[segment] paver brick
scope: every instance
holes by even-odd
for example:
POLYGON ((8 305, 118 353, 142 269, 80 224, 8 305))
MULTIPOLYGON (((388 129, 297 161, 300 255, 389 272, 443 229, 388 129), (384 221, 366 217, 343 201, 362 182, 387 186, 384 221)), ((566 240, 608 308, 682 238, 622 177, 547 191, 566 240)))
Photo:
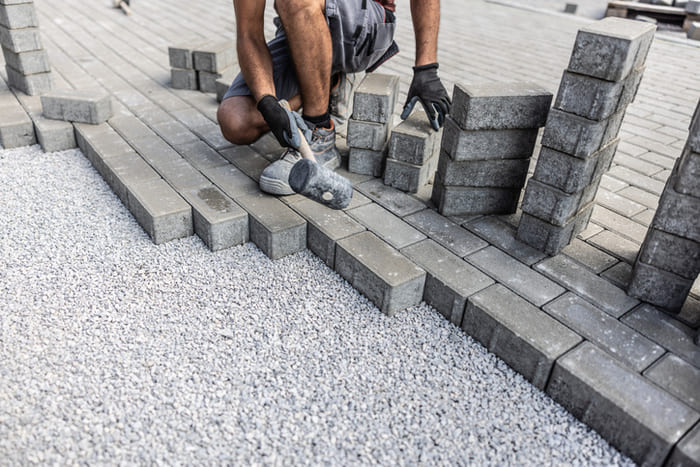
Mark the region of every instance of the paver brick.
POLYGON ((462 130, 449 115, 445 121, 441 145, 443 151, 449 155, 451 159, 456 161, 471 160, 504 159, 518 159, 529 158, 532 154, 538 134, 538 129, 472 130, 462 130))
POLYGON ((700 369, 694 367, 675 355, 668 352, 660 361, 644 372, 645 376, 677 397, 695 410, 700 411, 700 381, 700 369))
POLYGON ((479 238, 464 228, 441 215, 431 209, 425 209, 404 218, 404 220, 416 228, 438 244, 460 257, 463 257, 488 246, 487 242, 479 238))
POLYGON ((181 191, 181 195, 192 207, 193 212, 194 230, 211 251, 217 251, 247 242, 249 237, 249 228, 248 215, 245 211, 222 192, 211 184, 210 186, 181 191))
POLYGON ((336 243, 339 240, 367 230, 361 224, 342 211, 334 210, 308 199, 304 199, 292 205, 293 209, 307 220, 307 247, 330 267, 335 268, 336 243))
POLYGON ((604 230, 588 239, 587 241, 606 252, 630 264, 634 263, 640 248, 640 244, 619 235, 614 232, 608 230, 604 230))
POLYGON ((454 161, 446 154, 442 153, 439 158, 438 169, 439 178, 444 185, 453 186, 484 187, 512 188, 523 189, 530 161, 526 159, 484 160, 454 161))
POLYGON ((350 149, 348 164, 348 170, 353 173, 365 175, 370 175, 374 177, 381 177, 383 171, 384 161, 386 157, 386 151, 376 151, 367 149, 351 148, 350 149))
POLYGON ((527 213, 523 212, 517 231, 517 239, 549 255, 554 255, 559 253, 563 248, 569 244, 574 237, 585 229, 593 211, 593 206, 592 204, 587 207, 580 209, 577 215, 570 221, 563 226, 556 226, 544 220, 538 218, 527 213))
POLYGON ((4 47, 2 49, 6 64, 18 72, 25 75, 30 74, 42 73, 51 71, 48 55, 45 50, 39 50, 16 53, 4 47))
POLYGON ((197 79, 199 90, 203 92, 212 93, 217 93, 217 87, 216 83, 218 79, 231 80, 228 82, 232 82, 235 76, 237 68, 234 65, 216 72, 197 71, 197 79))
POLYGON ((414 112, 405 120, 400 123, 391 130, 391 137, 389 143, 389 158, 410 164, 422 165, 423 164, 437 154, 440 133, 433 130, 424 113, 418 112, 414 112))
POLYGON ((128 206, 133 216, 151 238, 155 244, 161 244, 172 240, 193 235, 192 208, 163 180, 153 180, 145 183, 130 185, 128 195, 128 206))
POLYGON ((205 167, 200 172, 205 176, 228 196, 235 200, 241 196, 259 191, 258 184, 252 179, 231 164, 224 166, 205 167))
POLYGON ((599 121, 609 117, 615 112, 623 110, 635 97, 637 88, 641 80, 642 70, 637 70, 623 80, 611 82, 593 77, 568 71, 564 72, 554 106, 557 109, 589 119, 599 121))
POLYGON ((385 123, 389 121, 394 110, 399 90, 399 77, 395 75, 389 75, 377 73, 368 73, 355 91, 353 105, 353 110, 352 119, 380 123, 385 123))
POLYGON ((699 463, 697 459, 700 459, 700 425, 697 425, 690 431, 678 442, 666 464, 667 467, 684 467, 686 466, 697 467, 699 463))
POLYGON ((581 342, 582 338, 534 306, 499 284, 495 284, 469 298, 461 328, 540 389, 545 388, 555 361, 564 354, 581 342))
POLYGON ((171 68, 171 87, 174 89, 198 90, 199 83, 197 73, 195 70, 189 69, 171 68))
POLYGON ((697 182, 700 180, 700 153, 691 151, 687 148, 679 163, 678 174, 674 187, 676 192, 692 196, 696 198, 700 198, 700 183, 697 182))
POLYGON ((73 125, 68 122, 53 120, 45 118, 39 114, 32 114, 31 118, 33 122, 37 139, 43 150, 47 152, 61 151, 77 147, 73 125))
POLYGON ((105 157, 103 153, 93 150, 94 158, 90 161, 98 172, 125 206, 129 207, 129 192, 131 187, 141 185, 150 182, 161 180, 160 175, 145 162, 138 154, 133 151, 128 152, 118 155, 112 155, 105 157))
POLYGON ((93 92, 66 90, 57 90, 41 95, 41 100, 44 116, 52 119, 93 124, 100 124, 112 117, 113 113, 110 94, 100 92, 93 92))
POLYGON ((506 214, 515 212, 520 194, 520 189, 484 187, 474 187, 444 186, 436 175, 431 199, 442 215, 449 216, 484 214, 506 214))
POLYGON ((557 226, 564 226, 570 223, 573 218, 579 213, 579 209, 582 204, 583 191, 577 193, 569 194, 555 188, 532 179, 529 180, 522 204, 522 211, 557 226))
POLYGON ((534 83, 521 82, 519 83, 456 84, 454 88, 451 115, 453 119, 461 129, 466 130, 529 129, 544 126, 552 99, 552 94, 534 83))
POLYGON ((347 129, 347 144, 352 148, 365 149, 375 151, 383 151, 387 144, 388 140, 390 126, 390 122, 384 123, 379 123, 349 119, 347 129))
POLYGON ((647 233, 647 236, 640 251, 639 261, 676 274, 694 281, 700 271, 700 244, 694 241, 690 240, 667 233, 652 227, 647 233))
POLYGON ((337 241, 335 267, 336 271, 356 289, 363 294, 378 307, 381 311, 390 316, 407 308, 419 304, 422 298, 426 277, 426 272, 407 259, 404 255, 394 249, 370 232, 364 232, 337 241))
POLYGON ((586 158, 590 157, 617 136, 624 112, 618 112, 607 119, 600 121, 591 120, 552 108, 549 115, 542 138, 542 145, 579 158, 586 158))
POLYGON ((488 216, 475 222, 470 223, 466 227, 473 232, 493 245, 504 251, 521 262, 529 266, 545 258, 547 256, 538 250, 520 241, 516 237, 516 231, 512 226, 493 216, 488 216))
POLYGON ((493 280, 432 240, 428 239, 402 249, 402 253, 419 266, 426 270, 427 274, 423 299, 437 310, 454 325, 460 327, 468 297, 481 290, 493 284, 493 280))
POLYGON ((420 232, 401 219, 377 204, 372 203, 347 211, 350 216, 365 226, 381 239, 397 249, 401 249, 407 246, 425 239, 426 237, 420 232))
POLYGON ((249 213, 250 238, 270 259, 275 260, 294 253, 304 250, 306 246, 306 221, 277 198, 261 193, 256 193, 240 197, 235 201, 249 213))
POLYGON ((34 4, 33 2, 26 2, 28 3, 11 4, 0 8, 0 25, 10 29, 18 29, 39 26, 34 4))
POLYGON ((643 304, 622 318, 623 322, 674 353, 696 367, 700 369, 700 347, 693 343, 695 331, 654 306, 647 304, 643 304))
POLYGON ((0 45, 16 53, 38 50, 42 49, 42 45, 39 32, 39 28, 34 27, 18 29, 10 29, 4 26, 0 25, 0 45))
POLYGON ((9 85, 20 90, 26 94, 31 96, 38 95, 50 90, 52 86, 52 77, 51 73, 38 73, 25 75, 15 70, 11 67, 6 65, 6 71, 9 85))
POLYGON ((210 186, 210 182, 202 174, 183 158, 177 156, 165 161, 160 161, 156 164, 153 164, 152 161, 148 161, 165 180, 179 192, 183 192, 189 190, 201 189, 210 186))
POLYGON ((236 54, 234 42, 226 40, 220 41, 216 40, 198 46, 193 51, 193 61, 194 67, 197 71, 201 71, 213 73, 217 73, 230 67, 236 62, 236 54))
POLYGON ((595 273, 599 273, 607 269, 618 262, 617 259, 592 245, 575 237, 569 245, 562 250, 562 252, 590 269, 595 273))
POLYGON ((654 37, 656 26, 648 23, 618 18, 606 18, 589 25, 579 30, 568 67, 569 71, 587 75, 610 81, 618 81, 628 76, 632 70, 643 65, 654 37))
POLYGON ((593 342, 600 348, 636 372, 641 372, 647 368, 665 353, 665 349, 644 336, 591 304, 573 293, 569 292, 542 308, 550 315, 579 334, 587 340, 593 342))
POLYGON ((385 184, 409 193, 417 193, 423 186, 427 185, 434 175, 438 164, 439 156, 434 156, 421 165, 410 164, 389 158, 385 159, 384 182, 385 184))
POLYGON ((613 285, 593 272, 564 255, 558 255, 538 263, 534 268, 551 279, 589 301, 607 313, 615 318, 619 318, 639 303, 637 299, 627 296, 625 291, 613 285))
POLYGON ((31 145, 36 143, 36 140, 33 123, 27 114, 16 101, 14 105, 4 107, 0 107, 0 146, 6 149, 31 145))
POLYGON ((563 288, 544 276, 521 263, 495 247, 490 246, 464 258, 469 262, 513 291, 535 305, 540 306, 552 300, 565 292, 563 288))
POLYGON ((586 188, 596 177, 607 171, 606 167, 612 159, 619 139, 615 139, 587 158, 580 158, 543 146, 532 178, 570 194, 578 192, 586 188))
POLYGON ((690 196, 677 193, 673 188, 675 184, 675 177, 672 176, 669 180, 666 187, 663 192, 653 222, 654 227, 663 231, 674 234, 678 236, 700 242, 700 210, 700 199, 690 196))
POLYGON ((392 187, 386 186, 381 179, 373 179, 362 182, 356 185, 356 189, 381 206, 387 209, 397 216, 402 217, 418 212, 426 208, 424 203, 414 197, 392 187))
POLYGON ((677 313, 683 305, 693 284, 693 280, 685 278, 637 260, 634 266, 632 279, 628 289, 628 293, 631 297, 635 297, 646 302, 653 304, 672 312, 677 313))
POLYGON ((556 362, 546 392, 579 419, 598 432, 614 446, 626 453, 636 462, 643 465, 662 465, 674 445, 700 418, 699 414, 634 372, 626 368, 591 343, 586 342, 556 362))
POLYGON ((196 140, 196 141, 175 145, 175 149, 189 162, 196 168, 201 171, 208 168, 227 166, 231 164, 216 151, 210 148, 207 144, 200 140, 196 140))
POLYGON ((169 47, 168 49, 170 66, 174 68, 189 69, 194 69, 193 55, 193 51, 206 43, 195 39, 184 43, 169 47))
POLYGON ((264 158, 249 146, 234 146, 234 147, 222 150, 219 153, 242 172, 257 183, 262 172, 269 164, 269 161, 264 158))

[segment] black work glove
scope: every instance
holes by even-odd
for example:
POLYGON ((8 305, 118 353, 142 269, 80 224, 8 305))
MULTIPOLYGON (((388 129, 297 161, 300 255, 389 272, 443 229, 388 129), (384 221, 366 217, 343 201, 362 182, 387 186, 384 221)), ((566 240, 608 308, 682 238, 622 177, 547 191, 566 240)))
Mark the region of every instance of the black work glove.
POLYGON ((432 127, 437 131, 443 125, 445 118, 450 111, 451 101, 446 90, 440 80, 437 73, 438 67, 438 62, 426 65, 418 66, 413 67, 414 73, 413 79, 409 90, 408 97, 401 115, 402 120, 408 118, 416 103, 420 101, 430 121, 432 127))
POLYGON ((302 142, 298 129, 302 131, 307 141, 311 139, 311 131, 306 124, 301 116, 296 112, 288 110, 282 107, 277 99, 271 95, 266 95, 257 103, 257 108, 260 112, 273 133, 280 144, 285 147, 291 147, 298 150, 302 142))

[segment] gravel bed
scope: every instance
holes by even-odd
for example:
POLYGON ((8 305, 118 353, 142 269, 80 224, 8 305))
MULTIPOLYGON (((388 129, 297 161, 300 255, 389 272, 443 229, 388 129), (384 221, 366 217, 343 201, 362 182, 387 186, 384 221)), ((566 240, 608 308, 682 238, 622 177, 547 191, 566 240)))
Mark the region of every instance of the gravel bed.
POLYGON ((44 154, 37 146, 0 152, 0 360, 0 463, 210 464, 214 463, 315 464, 632 464, 605 441, 424 304, 389 319, 308 251, 272 263, 252 243, 213 254, 195 237, 155 247, 78 150, 44 154))

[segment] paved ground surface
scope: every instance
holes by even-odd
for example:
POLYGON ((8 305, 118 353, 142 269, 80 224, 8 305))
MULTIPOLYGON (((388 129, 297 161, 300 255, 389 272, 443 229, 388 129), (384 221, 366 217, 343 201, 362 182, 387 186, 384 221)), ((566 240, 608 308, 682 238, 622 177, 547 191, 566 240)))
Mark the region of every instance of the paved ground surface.
POLYGON ((630 463, 598 436, 425 304, 389 319, 308 251, 272 263, 252 243, 212 254, 196 236, 155 247, 79 151, 44 154, 37 147, 0 151, 0 217, 9 220, 0 236, 0 453, 4 463, 124 463, 203 464, 227 462, 369 464, 421 463, 454 464, 630 463))
MULTIPOLYGON (((343 325, 360 330, 336 341, 330 356, 342 350, 354 352, 359 335, 365 339, 376 330, 367 328, 377 319, 380 330, 408 324, 395 334, 397 353, 383 352, 384 359, 377 359, 377 352, 367 351, 364 362, 372 367, 391 355, 397 366, 391 370, 407 378, 395 387, 405 388, 406 381, 415 381, 413 359, 421 357, 424 368, 433 368, 433 363, 424 363, 457 352, 460 358, 447 358, 450 363, 439 378, 456 379, 457 392, 473 394, 463 389, 467 380, 480 379, 483 374, 492 374, 488 366, 474 365, 475 379, 470 370, 458 370, 477 350, 465 344, 469 341, 423 308, 412 310, 394 323, 383 320, 356 293, 343 288, 345 284, 306 253, 271 265, 251 245, 211 256, 195 238, 153 248, 113 197, 111 199, 85 161, 73 153, 56 157, 56 166, 49 166, 38 154, 3 152, 8 179, 28 180, 20 185, 33 194, 44 185, 57 184, 47 192, 49 200, 64 200, 58 204, 35 198, 5 209, 13 209, 7 218, 24 216, 30 229, 20 237, 24 246, 33 238, 37 247, 11 250, 7 257, 28 270, 21 276, 63 285, 63 293, 38 295, 35 288, 39 283, 13 278, 20 292, 13 293, 21 313, 37 313, 58 306, 63 312, 30 322, 37 339, 17 347, 27 349, 26 363, 19 373, 28 378, 11 380, 12 390, 4 393, 17 395, 12 402, 13 411, 6 420, 20 420, 20 424, 5 421, 5 426, 19 427, 12 437, 2 437, 12 443, 6 450, 20 453, 23 447, 40 445, 47 436, 32 409, 47 403, 55 414, 49 432, 79 435, 90 433, 94 440, 83 441, 86 451, 92 455, 104 455, 99 447, 119 436, 126 456, 148 455, 147 444, 170 447, 174 459, 195 454, 208 437, 229 445, 227 437, 204 432, 212 426, 210 420, 223 420, 213 415, 204 421, 197 420, 191 409, 193 403, 208 407, 212 414, 226 414, 221 405, 249 397, 251 410, 240 413, 278 414, 281 410, 265 398, 268 406, 251 396, 257 393, 251 387, 262 386, 271 395, 278 382, 262 368, 256 377, 237 374, 236 378, 224 381, 244 382, 234 399, 226 399, 228 392, 203 393, 211 389, 209 383, 230 370, 230 364, 242 360, 269 363, 274 355, 284 368, 296 365, 295 372, 309 369, 304 364, 321 369, 329 352, 328 348, 319 348, 311 364, 298 343, 294 354, 286 346, 256 348, 269 340, 265 334, 245 331, 238 337, 235 318, 227 296, 216 296, 212 303, 200 297, 201 284, 219 284, 221 278, 215 271, 235 269, 230 264, 241 265, 242 271, 253 256, 256 268, 271 268, 288 280, 300 269, 298 260, 307 265, 323 285, 334 283, 333 289, 350 295, 326 303, 310 291, 307 299, 296 297, 303 311, 295 321, 284 315, 284 319, 259 304, 288 312, 290 308, 272 300, 270 289, 284 280, 254 286, 261 294, 244 294, 235 311, 253 309, 257 314, 241 329, 257 329, 269 320, 282 319, 278 328, 269 332, 274 339, 283 339, 283 330, 319 310, 323 327, 312 327, 322 336, 343 331, 343 325), (36 213, 59 207, 79 213, 71 220, 84 218, 89 222, 95 212, 106 215, 102 235, 97 225, 79 226, 84 235, 70 235, 77 222, 67 222, 65 230, 55 227, 58 215, 56 211, 43 217, 36 213), (210 341, 224 328, 223 339, 233 339, 236 345, 224 346, 232 352, 230 359, 207 367, 212 370, 200 374, 192 368, 200 368, 193 355, 201 355, 201 362, 208 362, 219 348, 210 341), (115 277, 125 279, 109 297, 110 303, 127 303, 124 322, 117 323, 120 315, 104 313, 100 292, 85 288, 113 283, 115 277), (73 181, 83 169, 101 187, 101 199, 85 211, 81 207, 93 194, 83 194, 75 189, 76 182, 64 182, 61 176, 73 181), (114 346, 96 331, 84 330, 74 316, 94 315, 94 328, 127 343, 114 346), (52 375, 55 386, 41 387, 40 384, 30 395, 24 394, 32 375, 52 375), (353 325, 328 317, 342 302, 358 321, 353 325), (188 341, 182 337, 202 332, 204 345, 189 353, 188 341), (157 361, 135 349, 142 342, 154 344, 154 354, 160 355, 157 361), (81 338, 92 339, 89 344, 105 350, 105 359, 81 347, 81 338), (61 273, 51 258, 62 258, 68 264, 76 264, 69 274, 61 273), (54 170, 38 178, 37 186, 25 171, 36 165, 36 173, 47 168, 54 170), (75 390, 83 382, 104 386, 107 378, 112 384, 90 392, 75 390), (172 388, 192 384, 181 402, 172 388), (105 261, 105 250, 114 249, 121 261, 105 261), (448 344, 426 344, 446 332, 448 344), (256 341, 240 347, 254 352, 238 352, 238 338, 256 341), (177 370, 157 372, 163 361, 177 366, 177 370), (186 301, 177 298, 183 289, 198 297, 186 301), (130 285, 143 284, 143 295, 136 296, 130 285), (422 338, 406 346, 406 338, 420 332, 422 338), (213 317, 200 314, 194 317, 197 310, 216 310, 213 317), (88 355, 71 366, 69 355, 88 355), (124 232, 113 223, 122 222, 131 226, 124 232), (155 426, 154 418, 176 421, 155 426), (153 441, 149 427, 161 428, 153 441), (114 405, 100 405, 101 394, 114 405), (61 348, 58 358, 46 349, 61 348), (42 393, 57 395, 45 403, 42 393), (127 423, 130 415, 137 419, 133 428, 127 423), (207 274, 207 281, 197 282, 196 277, 207 274), (35 265, 28 259, 47 258, 35 265), (89 426, 102 426, 94 435, 89 426), (53 339, 67 337, 52 347, 53 339), (149 376, 157 387, 147 386, 149 376), (418 319, 430 320, 432 328, 418 319), (137 408, 123 401, 136 401, 137 408), (318 301, 317 308, 305 305, 318 301), (148 416, 165 411, 162 417, 148 416), (114 246, 116 236, 122 249, 114 246), (96 367, 101 377, 93 378, 96 367), (201 325, 198 319, 213 321, 201 325), (89 278, 102 277, 93 284, 89 278), (82 264, 90 264, 86 274, 82 264), (220 398, 210 404, 210 396, 220 398), (163 283, 166 290, 156 293, 163 283), (164 281, 153 278, 160 273, 164 281), (57 197, 55 190, 68 198, 57 197), (45 257, 34 252, 46 251, 45 257), (126 388, 116 382, 127 382, 126 388)), ((604 177, 590 228, 564 253, 586 267, 587 274, 597 274, 615 286, 625 287, 632 264, 676 156, 678 157, 687 135, 687 124, 700 95, 700 82, 697 81, 697 63, 700 63, 700 48, 659 39, 652 48, 637 102, 629 108, 622 133, 622 141, 612 170, 604 177)), ((162 105, 169 78, 166 47, 189 37, 233 37, 234 28, 230 1, 209 0, 204 9, 200 3, 163 1, 138 2, 135 16, 128 18, 108 7, 108 2, 65 1, 59 6, 48 1, 38 1, 43 40, 49 52, 59 87, 103 87, 115 93, 118 112, 127 112, 152 100, 162 105)), ((450 89, 454 82, 533 80, 555 93, 563 70, 567 63, 577 29, 585 24, 585 18, 555 16, 479 1, 444 0, 441 32, 441 75, 450 89)), ((508 375, 508 383, 491 386, 483 393, 459 399, 460 408, 446 410, 452 420, 438 438, 452 446, 444 449, 426 442, 425 434, 432 431, 421 427, 423 418, 411 419, 409 416, 396 432, 416 433, 409 437, 403 454, 418 461, 418 452, 466 457, 465 453, 480 443, 478 433, 502 431, 518 440, 494 444, 486 449, 497 456, 491 459, 537 462, 540 448, 531 448, 529 443, 544 441, 549 447, 541 449, 546 456, 592 462, 597 456, 614 456, 600 444, 584 441, 584 446, 595 446, 578 451, 567 444, 560 455, 552 445, 580 437, 581 426, 560 414, 567 424, 560 426, 558 422, 545 423, 542 429, 555 425, 553 439, 532 429, 532 412, 541 412, 537 400, 543 397, 524 384, 507 390, 530 393, 535 398, 526 403, 516 399, 513 404, 523 411, 522 421, 507 425, 506 428, 491 428, 500 417, 510 419, 501 408, 496 408, 494 418, 481 419, 481 409, 473 416, 466 415, 475 409, 472 400, 497 405, 512 398, 500 396, 512 379, 519 379, 498 363, 499 372, 508 375), (509 445, 502 457, 497 447, 509 445), (517 433, 513 427, 521 424, 524 431, 517 433)), ((348 459, 356 454, 342 438, 349 431, 363 434, 372 456, 382 455, 384 445, 403 446, 399 435, 385 437, 386 422, 375 430, 357 430, 357 417, 347 416, 348 424, 336 427, 341 434, 317 450, 318 461, 325 460, 323 448, 333 445, 340 449, 326 449, 348 459)), ((272 453, 292 456, 292 441, 284 446, 262 440, 261 427, 238 426, 227 430, 223 421, 216 428, 220 433, 233 433, 244 454, 260 456, 272 453), (254 433, 247 440, 242 433, 254 433)), ((403 94, 409 87, 413 39, 408 18, 408 1, 398 2, 401 21, 398 36, 403 52, 384 67, 383 71, 401 75, 403 94)), ((670 325, 676 334, 657 333, 648 329, 640 331, 689 363, 698 366, 698 351, 688 345, 688 330, 670 325)), ((394 385, 381 386, 380 396, 352 413, 374 413, 373 408, 384 416, 392 413, 394 385)), ((195 92, 176 92, 174 95, 213 119, 212 97, 195 92)), ((410 386, 397 399, 409 403, 406 415, 422 411, 418 395, 434 393, 410 386)), ((284 412, 287 422, 295 411, 304 411, 318 400, 304 392, 284 412)), ((293 425, 312 432, 319 425, 314 419, 293 425)), ((67 454, 65 446, 47 447, 47 455, 67 454)), ((541 273, 528 268, 530 276, 552 285, 541 273)), ((337 417, 323 415, 322 424, 337 423, 337 417)), ((284 431, 282 425, 275 425, 286 438, 294 440, 291 432, 284 431)), ((601 457, 603 462, 620 462, 620 457, 601 457)), ((250 278, 237 276, 233 283, 243 283, 250 278)), ((9 192, 14 195, 24 189, 16 185, 9 192)), ((645 314, 634 308, 632 318, 645 314)), ((248 275, 262 281, 257 271, 248 275)), ((694 297, 687 306, 698 307, 694 297)), ((286 382, 299 379, 297 372, 286 382)), ((2 346, 11 348, 3 336, 2 346)), ((337 396, 337 387, 327 390, 337 396)), ((302 383, 303 390, 315 385, 302 383)), ((503 220, 516 223, 517 217, 503 220)), ((596 296, 587 296, 595 304, 596 296)), ((474 225, 464 225, 475 232, 474 225)), ((355 370, 362 375, 362 365, 355 370)), ((561 277, 549 276, 557 282, 561 277)))

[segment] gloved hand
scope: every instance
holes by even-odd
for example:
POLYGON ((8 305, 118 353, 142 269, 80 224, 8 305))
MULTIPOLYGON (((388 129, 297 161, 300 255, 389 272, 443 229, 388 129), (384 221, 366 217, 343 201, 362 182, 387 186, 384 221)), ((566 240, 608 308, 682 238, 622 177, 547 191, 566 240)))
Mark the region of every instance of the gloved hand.
POLYGON ((266 95, 258 102, 257 107, 273 133, 280 144, 285 147, 291 147, 298 150, 302 142, 298 129, 301 129, 307 141, 310 141, 312 133, 301 116, 296 112, 283 108, 275 97, 271 95, 266 95))
POLYGON ((413 67, 414 74, 407 98, 401 118, 405 120, 409 116, 415 105, 419 100, 423 106, 433 128, 437 131, 443 125, 445 118, 450 111, 451 101, 446 90, 440 80, 437 73, 438 67, 438 62, 426 65, 418 66, 413 67))

